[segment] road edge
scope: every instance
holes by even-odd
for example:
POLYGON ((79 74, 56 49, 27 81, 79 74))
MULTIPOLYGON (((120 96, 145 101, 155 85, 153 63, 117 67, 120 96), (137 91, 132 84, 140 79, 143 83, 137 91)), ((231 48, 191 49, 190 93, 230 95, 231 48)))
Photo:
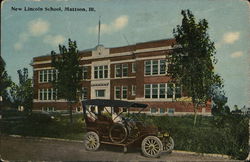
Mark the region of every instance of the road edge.
MULTIPOLYGON (((17 138, 22 138, 38 140, 48 140, 59 141, 70 142, 83 143, 83 141, 77 140, 63 139, 59 138, 43 137, 35 137, 29 136, 13 135, 3 135, 1 136, 5 136, 17 138)), ((228 155, 220 154, 214 154, 204 153, 200 153, 188 151, 176 150, 171 151, 174 153, 180 153, 193 155, 209 157, 217 157, 225 159, 232 159, 232 157, 228 155)))

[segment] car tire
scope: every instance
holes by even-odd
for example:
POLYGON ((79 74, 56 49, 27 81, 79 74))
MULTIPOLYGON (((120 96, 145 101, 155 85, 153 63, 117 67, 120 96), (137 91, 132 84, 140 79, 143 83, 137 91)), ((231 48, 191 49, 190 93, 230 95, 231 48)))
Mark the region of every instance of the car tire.
POLYGON ((99 148, 100 144, 99 137, 97 133, 95 132, 90 131, 92 132, 87 132, 84 138, 84 145, 86 150, 91 151, 95 151, 99 148))
POLYGON ((161 141, 158 137, 154 136, 147 136, 147 137, 143 139, 141 146, 142 151, 143 155, 145 155, 147 157, 154 158, 159 157, 163 149, 163 145, 161 141))
POLYGON ((172 137, 167 137, 167 139, 165 139, 163 143, 164 143, 163 146, 164 152, 171 153, 174 148, 174 141, 172 137))

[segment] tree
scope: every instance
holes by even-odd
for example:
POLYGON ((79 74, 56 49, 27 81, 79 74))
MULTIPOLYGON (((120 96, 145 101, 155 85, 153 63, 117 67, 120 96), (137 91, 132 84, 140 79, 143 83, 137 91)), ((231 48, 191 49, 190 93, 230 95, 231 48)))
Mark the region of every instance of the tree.
POLYGON ((225 93, 223 89, 221 88, 223 87, 217 87, 217 86, 213 88, 212 102, 213 100, 212 113, 213 115, 217 115, 222 116, 231 114, 230 113, 230 108, 226 105, 227 101, 228 98, 225 95, 225 93))
POLYGON ((3 105, 10 104, 10 100, 7 89, 8 88, 11 86, 11 79, 8 75, 6 70, 5 69, 5 65, 6 65, 4 61, 0 55, 0 95, 2 98, 3 105))
POLYGON ((32 78, 31 80, 28 76, 28 70, 27 68, 23 68, 23 70, 19 70, 17 71, 19 78, 19 84, 12 83, 10 91, 14 104, 17 108, 17 106, 22 106, 24 107, 24 111, 29 112, 33 111, 32 110, 33 102, 33 91, 32 78))
POLYGON ((197 115, 197 110, 200 105, 203 105, 210 101, 212 96, 212 86, 222 85, 222 80, 219 75, 214 73, 214 64, 218 63, 215 57, 215 53, 216 55, 214 44, 210 39, 207 32, 208 26, 208 22, 204 19, 196 22, 194 15, 192 14, 190 10, 182 10, 181 14, 183 17, 181 26, 179 25, 173 30, 173 34, 176 41, 176 45, 173 45, 173 51, 170 55, 169 61, 170 61, 169 73, 172 77, 174 81, 179 83, 182 87, 186 94, 192 98, 192 104, 193 102, 195 116, 194 121, 195 126, 197 115))
POLYGON ((57 92, 58 98, 65 99, 69 102, 68 103, 70 114, 70 120, 71 124, 73 122, 72 115, 72 109, 73 103, 76 103, 79 99, 79 93, 81 90, 81 84, 80 84, 82 73, 81 69, 79 65, 80 59, 79 52, 77 49, 77 45, 75 40, 74 42, 69 39, 68 45, 68 49, 63 45, 64 46, 59 45, 59 54, 55 54, 57 53, 53 51, 51 51, 52 62, 52 66, 58 71, 58 75, 56 80, 53 81, 53 85, 57 90, 57 92))

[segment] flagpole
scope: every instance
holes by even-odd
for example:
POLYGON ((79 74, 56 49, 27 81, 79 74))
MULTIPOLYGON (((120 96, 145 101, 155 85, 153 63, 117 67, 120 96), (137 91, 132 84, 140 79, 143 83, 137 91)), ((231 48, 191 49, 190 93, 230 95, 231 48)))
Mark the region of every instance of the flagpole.
POLYGON ((101 27, 100 18, 102 16, 99 16, 99 20, 98 29, 98 47, 100 44, 100 25, 101 27))

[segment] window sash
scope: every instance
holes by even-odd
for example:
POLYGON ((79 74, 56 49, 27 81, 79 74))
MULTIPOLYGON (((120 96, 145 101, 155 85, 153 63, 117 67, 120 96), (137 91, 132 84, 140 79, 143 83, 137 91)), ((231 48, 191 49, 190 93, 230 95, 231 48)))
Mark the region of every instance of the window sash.
POLYGON ((174 94, 174 85, 172 83, 168 83, 167 86, 167 98, 173 98, 174 94))
POLYGON ((104 76, 103 75, 104 71, 103 66, 99 66, 99 78, 103 78, 104 76))
POLYGON ((152 98, 158 98, 158 84, 152 84, 152 98))
POLYGON ((160 108, 160 113, 165 113, 165 109, 164 108, 160 108))
POLYGON ((166 74, 166 61, 164 60, 160 60, 160 74, 166 74))
POLYGON ((135 96, 136 94, 136 85, 132 85, 132 96, 135 96))
POLYGON ((120 99, 121 97, 121 88, 119 87, 115 87, 115 97, 116 99, 120 99))
POLYGON ((108 78, 108 66, 106 64, 104 67, 104 78, 108 78))
POLYGON ((83 79, 87 79, 88 71, 87 67, 85 65, 82 69, 82 77, 83 79))
POLYGON ((98 77, 98 67, 96 65, 94 68, 94 78, 97 79, 98 77))
POLYGON ((161 84, 159 85, 160 87, 159 98, 165 98, 166 97, 165 92, 166 94, 166 88, 165 90, 166 85, 165 84, 161 84))
POLYGON ((105 90, 96 90, 96 97, 105 97, 105 90))
POLYGON ((146 61, 145 64, 145 75, 151 75, 151 61, 146 61))
POLYGON ((132 63, 132 68, 131 72, 134 73, 136 72, 136 63, 132 63))
POLYGON ((122 67, 122 76, 125 77, 123 76, 128 76, 128 64, 123 64, 122 67))
POLYGON ((158 73, 159 68, 158 65, 158 61, 160 60, 153 60, 152 63, 152 75, 157 75, 158 73))
POLYGON ((145 98, 151 98, 151 85, 149 84, 145 84, 145 93, 144 91, 145 95, 144 93, 145 98))
POLYGON ((116 77, 121 77, 122 75, 122 65, 120 64, 116 65, 115 66, 116 77))
POLYGON ((127 98, 127 88, 128 90, 127 86, 123 86, 122 89, 122 98, 125 99, 127 98))

